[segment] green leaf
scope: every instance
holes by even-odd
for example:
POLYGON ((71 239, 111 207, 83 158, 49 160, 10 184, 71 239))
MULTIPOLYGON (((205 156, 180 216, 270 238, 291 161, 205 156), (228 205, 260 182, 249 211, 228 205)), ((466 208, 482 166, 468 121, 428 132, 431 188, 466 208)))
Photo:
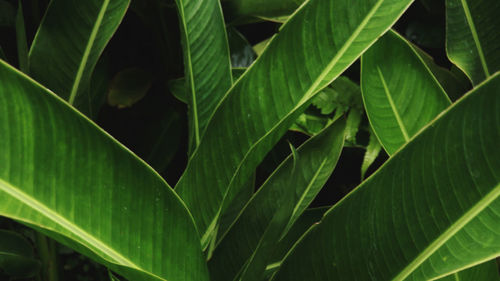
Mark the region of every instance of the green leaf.
POLYGON ((256 54, 247 40, 236 28, 232 27, 228 27, 227 32, 229 45, 231 53, 231 64, 233 68, 241 68, 250 66, 256 58, 256 54))
POLYGON ((109 87, 107 99, 109 105, 121 108, 129 107, 144 97, 149 90, 152 84, 153 78, 151 73, 140 68, 132 67, 123 70, 116 74, 112 80, 109 87))
MULTIPOLYGON (((496 247, 497 255, 500 249, 498 245, 500 202, 500 152, 497 148, 500 138, 500 75, 496 75, 458 101, 396 153, 374 174, 327 212, 321 222, 308 231, 286 257, 274 280, 404 280, 432 256, 463 232, 470 234, 489 228, 498 236, 496 240, 484 240, 476 235, 476 244, 454 244, 453 253, 463 253, 463 262, 472 265, 485 260, 481 253, 485 247, 496 247), (483 247, 476 247, 479 242, 483 247)), ((440 269, 443 262, 449 265, 448 270, 456 265, 449 256, 440 255, 441 263, 429 263, 431 269, 440 269)), ((426 276, 409 280, 430 280, 426 276)), ((454 272, 462 266, 450 271, 454 272)))
POLYGON ((199 144, 208 122, 216 107, 226 92, 232 86, 231 63, 224 21, 219 0, 201 0, 197 1, 181 0, 176 0, 180 20, 181 36, 183 45, 184 65, 187 89, 189 131, 189 156, 199 144))
MULTIPOLYGON (((167 85, 169 89, 174 96, 176 98, 180 101, 187 104, 188 102, 188 86, 185 77, 180 78, 167 81, 167 85)), ((246 68, 232 68, 232 75, 235 80, 236 80, 248 69, 246 68)), ((205 105, 201 104, 202 108, 205 105)))
POLYGON ((371 128, 369 130, 370 134, 369 138, 369 142, 366 148, 366 149, 361 167, 361 179, 363 180, 365 179, 365 175, 368 169, 371 165, 376 159, 380 152, 381 148, 381 146, 371 128))
POLYGON ((199 239, 191 217, 183 203, 163 179, 141 160, 90 121, 48 90, 0 60, 0 163, 0 215, 19 221, 90 257, 131 280, 208 280, 206 265, 200 248, 199 239))
MULTIPOLYGON (((437 65, 432 57, 416 46, 412 45, 413 49, 417 51, 418 54, 423 61, 438 81, 447 94, 450 99, 454 101, 461 97, 466 92, 471 88, 469 79, 464 74, 460 75, 457 73, 437 65)), ((457 71, 461 71, 458 68, 457 71)))
POLYGON ((88 106, 89 100, 88 92, 90 80, 95 66, 104 48, 121 21, 129 5, 129 0, 90 0, 86 1, 72 0, 52 0, 38 30, 30 50, 29 57, 30 76, 79 109, 88 106))
POLYGON ((26 73, 28 70, 28 48, 23 14, 22 1, 18 0, 18 10, 16 16, 15 23, 17 46, 19 65, 20 70, 26 73))
POLYGON ((460 271, 443 278, 437 279, 439 281, 458 281, 462 280, 465 281, 469 280, 480 281, 500 281, 499 267, 495 259, 490 261, 486 262, 476 266, 460 271))
POLYGON ((22 236, 12 231, 0 230, 0 272, 3 272, 12 277, 25 278, 32 277, 37 274, 40 269, 41 264, 38 260, 34 258, 34 252, 30 243, 22 236))
POLYGON ((476 85, 500 69, 500 36, 497 29, 500 25, 500 18, 497 13, 500 9, 500 2, 496 0, 446 0, 446 51, 449 59, 465 72, 475 86, 476 85))
POLYGON ((409 42, 396 33, 391 31, 384 36, 371 48, 363 55, 361 69, 361 84, 363 99, 370 123, 381 144, 390 156, 393 153, 409 140, 426 124, 442 111, 449 106, 450 102, 443 89, 423 62, 409 42), (386 58, 390 55, 391 59, 386 58))
POLYGON ((286 234, 279 242, 276 246, 275 250, 271 259, 272 265, 271 263, 270 267, 276 270, 279 265, 288 252, 299 239, 311 226, 320 221, 324 214, 329 208, 327 207, 321 207, 317 208, 313 208, 305 210, 301 215, 295 222, 286 234))
POLYGON ((311 0, 303 5, 287 22, 269 44, 265 51, 228 92, 213 115, 198 149, 193 154, 184 173, 176 186, 176 190, 187 205, 193 215, 202 239, 202 245, 206 246, 211 238, 216 227, 218 218, 253 172, 258 164, 309 104, 314 95, 337 77, 348 67, 383 33, 390 27, 411 3, 411 0, 363 0, 353 6, 351 1, 343 0, 324 1, 320 0, 311 0))
POLYGON ((359 85, 358 85, 345 76, 340 76, 327 87, 322 90, 312 101, 312 104, 319 109, 320 109, 322 114, 331 114, 335 110, 340 112, 335 114, 342 114, 347 112, 351 108, 355 108, 362 109, 361 91, 359 85))
POLYGON ((222 0, 225 13, 231 21, 244 20, 249 20, 249 18, 273 18, 287 16, 293 13, 305 0, 222 0))
MULTIPOLYGON (((288 233, 288 231, 321 189, 331 174, 336 164, 343 146, 345 124, 345 120, 338 120, 320 133, 303 144, 297 151, 298 156, 295 167, 295 174, 292 173, 294 160, 290 155, 272 174, 247 204, 229 230, 224 234, 209 263, 210 272, 213 280, 232 280, 243 267, 249 258, 253 255, 265 244, 272 250, 282 234, 288 233), (287 219, 282 227, 283 217, 288 212, 287 219), (291 200, 290 212, 287 211, 289 202, 291 200), (295 195, 283 201, 291 193, 295 195), (280 230, 276 237, 276 229, 280 230)), ((267 258, 264 268, 271 261, 272 251, 263 256, 267 258)))
POLYGON ((267 46, 272 39, 272 37, 267 39, 266 39, 256 44, 252 47, 257 56, 260 56, 264 51, 267 46))

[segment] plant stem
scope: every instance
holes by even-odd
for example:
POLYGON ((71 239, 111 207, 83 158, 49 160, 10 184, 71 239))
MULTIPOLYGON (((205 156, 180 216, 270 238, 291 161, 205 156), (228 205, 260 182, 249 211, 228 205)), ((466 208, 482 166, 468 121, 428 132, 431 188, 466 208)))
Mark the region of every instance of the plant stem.
POLYGON ((36 231, 36 237, 39 254, 42 262, 42 280, 47 281, 57 281, 59 280, 58 276, 58 272, 56 256, 55 249, 55 242, 42 234, 36 231))

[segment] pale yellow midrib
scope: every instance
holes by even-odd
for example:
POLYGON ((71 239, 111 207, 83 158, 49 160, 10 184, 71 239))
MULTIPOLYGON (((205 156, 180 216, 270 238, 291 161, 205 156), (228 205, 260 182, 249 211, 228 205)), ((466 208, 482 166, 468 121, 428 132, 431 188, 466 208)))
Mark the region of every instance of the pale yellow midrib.
MULTIPOLYGON (((269 135, 273 132, 294 112, 310 99, 316 90, 318 90, 318 86, 322 83, 323 79, 329 74, 335 65, 346 52, 348 49, 377 12, 381 5, 383 4, 384 0, 379 0, 372 8, 360 24, 355 30, 331 61, 313 83, 304 95, 303 97, 291 111, 280 120, 267 132, 252 145, 240 162, 228 185, 228 187, 223 197, 223 203, 233 182, 241 167, 253 150, 269 135)), ((208 225, 203 234, 201 239, 208 237, 211 230, 217 221, 223 204, 221 204, 216 215, 208 225)))
POLYGON ((387 98, 391 108, 395 116, 397 122, 404 138, 405 142, 409 142, 410 138, 403 121, 398 111, 394 101, 392 98, 391 94, 388 87, 383 75, 379 67, 377 65, 377 70, 385 92, 387 98))
POLYGON ((400 272, 392 281, 401 281, 405 279, 435 252, 458 232, 466 226, 471 220, 475 218, 495 200, 500 197, 500 184, 497 184, 494 188, 466 212, 454 223, 449 227, 427 247, 409 264, 402 270, 400 272))
POLYGON ((53 211, 42 203, 1 179, 0 180, 0 190, 3 191, 36 211, 60 226, 72 234, 80 238, 81 240, 86 242, 94 248, 97 249, 107 256, 115 261, 119 264, 127 266, 136 269, 143 270, 138 266, 93 236, 66 219, 59 214, 53 211))
POLYGON ((73 83, 69 98, 68 99, 68 103, 72 105, 76 98, 83 74, 86 64, 87 64, 89 55, 94 43, 105 13, 110 0, 104 0, 103 4, 99 13, 88 40, 81 60, 78 68, 74 83, 73 83))
POLYGON ((461 2, 467 22, 468 22, 471 33, 478 52, 478 55, 486 78, 488 78, 490 75, 481 44, 478 37, 477 30, 473 21, 471 13, 467 3, 466 0, 461 0, 461 2))

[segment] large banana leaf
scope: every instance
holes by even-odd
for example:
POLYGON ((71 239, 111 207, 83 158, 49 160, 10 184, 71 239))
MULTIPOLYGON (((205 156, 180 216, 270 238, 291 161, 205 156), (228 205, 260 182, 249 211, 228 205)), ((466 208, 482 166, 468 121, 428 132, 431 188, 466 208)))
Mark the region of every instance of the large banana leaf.
POLYGON ((132 280, 208 280, 208 273, 192 218, 183 203, 161 177, 151 168, 90 121, 48 90, 0 60, 0 215, 17 220, 87 255, 132 280))
MULTIPOLYGON (((500 151, 497 146, 500 141, 500 75, 495 75, 491 80, 472 91, 446 111, 393 156, 384 166, 326 213, 321 222, 308 231, 286 257, 274 280, 404 280, 433 254, 463 231, 471 233, 489 228, 498 235, 499 231, 500 195, 500 151)), ((453 249, 458 252, 467 247, 467 255, 464 261, 471 265, 486 260, 478 255, 483 249, 474 246, 480 244, 490 247, 499 241, 498 237, 495 241, 479 239, 476 245, 462 245, 453 249)), ((453 265, 448 256, 441 256, 443 260, 453 265)), ((413 280, 428 280, 426 277, 413 280)), ((440 264, 432 264, 438 268, 440 264)))
POLYGON ((218 217, 252 173, 258 164, 308 105, 311 98, 351 64, 383 33, 391 26, 410 4, 412 0, 363 0, 354 5, 349 0, 311 0, 302 6, 284 26, 269 44, 265 51, 235 84, 220 103, 209 124, 200 145, 192 156, 184 173, 176 186, 176 190, 186 203, 194 217, 202 238, 202 244, 206 246, 215 228, 218 217))
POLYGON ((93 111, 89 106, 92 102, 88 92, 91 75, 101 53, 121 21, 129 5, 129 0, 51 0, 43 20, 38 30, 29 53, 29 72, 32 77, 70 103, 86 113, 93 111))
POLYGON ((176 0, 179 13, 183 47, 185 75, 188 89, 189 121, 189 148, 190 154, 199 144, 210 117, 225 93, 231 86, 232 82, 231 71, 231 64, 224 21, 219 0, 176 0))
POLYGON ((381 144, 388 153, 392 154, 404 144, 426 124, 442 111, 451 104, 447 95, 419 56, 409 43, 395 32, 390 31, 385 35, 364 54, 362 58, 361 83, 363 100, 370 123, 381 144))
POLYGON ((498 30, 500 27, 500 17, 497 15, 500 10, 500 1, 496 0, 446 0, 446 51, 450 60, 463 70, 475 85, 479 83, 500 69, 500 37, 498 30))
MULTIPOLYGON (((285 233, 303 212, 321 189, 335 167, 344 143, 345 120, 338 120, 320 133, 303 144, 297 151, 298 158, 294 161, 290 155, 266 181, 241 212, 236 220, 226 233, 222 233, 223 237, 217 247, 209 264, 210 273, 213 280, 232 280, 255 252, 267 230, 272 224, 275 214, 279 213, 281 208, 290 202, 277 203, 291 192, 297 196, 289 198, 292 204, 290 213, 282 228, 281 232, 285 233), (297 174, 293 176, 294 182, 290 182, 292 169, 297 174)), ((277 243, 279 237, 267 247, 272 249, 277 243)), ((271 258, 271 254, 267 258, 271 258)))
POLYGON ((500 281, 499 266, 495 260, 491 260, 482 264, 452 274, 448 276, 443 278, 437 279, 439 281, 473 281, 500 281))

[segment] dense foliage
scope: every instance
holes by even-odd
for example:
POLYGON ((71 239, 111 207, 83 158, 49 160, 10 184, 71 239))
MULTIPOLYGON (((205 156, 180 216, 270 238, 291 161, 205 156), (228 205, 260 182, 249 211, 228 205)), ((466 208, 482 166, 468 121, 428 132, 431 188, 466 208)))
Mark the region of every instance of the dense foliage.
POLYGON ((500 1, 494 0, 306 0, 57 0, 0 0, 0 280, 167 280, 171 281, 406 280, 500 280, 496 258, 500 256, 500 79, 500 1))

